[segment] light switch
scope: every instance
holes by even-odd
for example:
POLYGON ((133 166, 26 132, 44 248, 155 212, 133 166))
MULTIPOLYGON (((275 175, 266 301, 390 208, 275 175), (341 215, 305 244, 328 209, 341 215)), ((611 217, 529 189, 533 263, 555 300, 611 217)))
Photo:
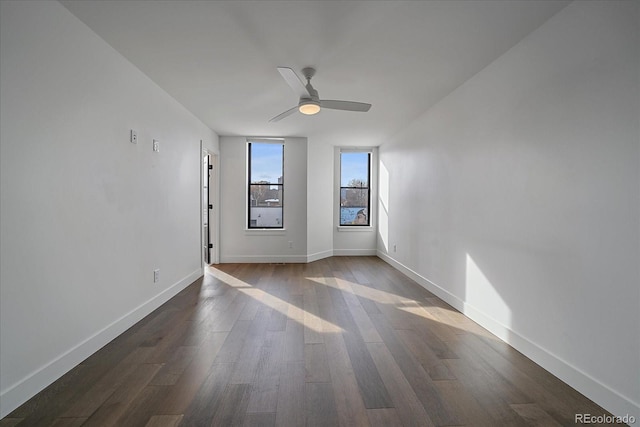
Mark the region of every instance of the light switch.
POLYGON ((153 151, 155 152, 159 152, 159 141, 157 140, 153 140, 153 151))

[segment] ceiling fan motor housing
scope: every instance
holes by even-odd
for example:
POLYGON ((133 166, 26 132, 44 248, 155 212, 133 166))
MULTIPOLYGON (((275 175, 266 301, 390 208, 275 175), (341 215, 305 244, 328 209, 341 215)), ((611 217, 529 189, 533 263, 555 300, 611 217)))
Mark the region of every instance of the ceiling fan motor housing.
POLYGON ((298 105, 298 110, 302 113, 308 115, 312 115, 318 113, 320 110, 320 103, 318 99, 301 98, 298 105))

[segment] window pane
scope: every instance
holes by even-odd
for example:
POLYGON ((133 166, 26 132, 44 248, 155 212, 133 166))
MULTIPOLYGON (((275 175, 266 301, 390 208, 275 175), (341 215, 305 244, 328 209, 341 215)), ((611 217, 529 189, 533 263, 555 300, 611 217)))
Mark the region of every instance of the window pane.
POLYGON ((369 152, 345 152, 341 154, 341 187, 369 187, 369 152))
POLYGON ((340 207, 340 225, 369 225, 368 210, 369 209, 357 207, 340 207))
POLYGON ((251 183, 268 183, 275 184, 282 183, 283 169, 283 153, 284 145, 275 143, 251 143, 251 169, 250 171, 251 183))
POLYGON ((341 207, 351 207, 368 208, 369 202, 369 189, 363 189, 341 188, 341 207))
POLYGON ((282 227, 282 207, 252 207, 250 209, 250 227, 261 228, 278 228, 282 227))
POLYGON ((250 206, 266 206, 270 207, 275 206, 282 206, 282 185, 258 184, 250 184, 250 206))
POLYGON ((369 189, 360 189, 342 188, 341 193, 340 225, 369 225, 369 189))

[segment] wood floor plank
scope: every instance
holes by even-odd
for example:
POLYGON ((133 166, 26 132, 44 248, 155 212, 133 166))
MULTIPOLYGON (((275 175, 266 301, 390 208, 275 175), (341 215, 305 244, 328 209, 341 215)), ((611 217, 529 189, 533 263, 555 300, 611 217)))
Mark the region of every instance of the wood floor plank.
POLYGON ((367 417, 364 402, 360 393, 359 388, 352 369, 348 353, 341 335, 337 334, 332 334, 327 337, 325 343, 328 353, 331 354, 332 362, 330 365, 330 371, 333 390, 336 401, 336 407, 339 421, 341 425, 368 425, 367 417))
POLYGON ((435 426, 426 411, 425 408, 417 397, 411 385, 400 369, 384 343, 369 343, 367 345, 375 363, 388 390, 398 414, 404 425, 409 425, 429 427, 435 426))
MULTIPOLYGON (((80 364, 15 410, 9 414, 7 418, 22 419, 23 425, 36 426, 48 426, 78 400, 110 371, 114 365, 106 363, 88 365, 80 364)), ((120 358, 116 357, 113 364, 122 359, 124 352, 115 352, 120 358)))
POLYGON ((86 422, 87 418, 57 418, 51 425, 51 427, 78 427, 82 426, 86 422))
POLYGON ((179 426, 182 419, 184 415, 155 415, 150 418, 145 427, 175 427, 179 426))
POLYGON ((281 300, 275 303, 274 308, 268 321, 267 330, 270 331, 283 331, 286 329, 287 313, 289 304, 285 300, 281 300))
POLYGON ((290 319, 286 322, 283 360, 286 362, 304 362, 304 327, 300 322, 290 319))
POLYGON ((305 419, 305 407, 304 394, 305 390, 304 375, 304 364, 300 362, 290 362, 283 365, 281 373, 276 416, 276 426, 288 426, 295 427, 304 425, 305 419))
POLYGON ((228 337, 229 333, 225 332, 218 332, 214 333, 210 333, 204 340, 198 351, 191 362, 184 370, 174 385, 172 385, 161 407, 156 415, 177 415, 184 414, 186 410, 192 402, 196 394, 207 377, 208 377, 213 366, 213 362, 228 337))
POLYGON ((349 357, 353 372, 355 376, 365 407, 366 408, 384 408, 393 407, 392 402, 363 339, 358 329, 344 300, 342 292, 335 287, 329 287, 328 290, 332 302, 337 325, 348 332, 343 334, 343 338, 349 357))
POLYGON ((469 392, 461 382, 457 380, 442 380, 433 382, 440 394, 445 398, 452 409, 456 413, 462 424, 467 425, 491 427, 498 425, 507 425, 496 421, 491 416, 469 392))
POLYGON ((254 320, 256 315, 258 311, 262 306, 261 301, 255 298, 252 298, 246 302, 243 308, 238 317, 238 320, 250 320, 248 321, 254 320))
POLYGON ((277 406, 278 391, 283 360, 284 332, 280 332, 268 331, 258 363, 256 375, 251 392, 247 412, 264 413, 275 413, 277 406))
POLYGON ((369 419, 371 427, 401 427, 404 425, 401 420, 395 408, 380 408, 378 409, 367 409, 367 415, 369 419))
POLYGON ((254 378, 262 350, 269 324, 269 320, 274 309, 267 307, 262 307, 245 335, 243 345, 235 361, 235 365, 230 382, 232 384, 247 384, 252 383, 254 378))
POLYGON ((323 336, 322 320, 319 316, 319 312, 316 295, 315 286, 304 289, 303 298, 304 322, 304 344, 319 343, 324 343, 323 336))
POLYGON ((129 426, 133 427, 138 426, 145 425, 148 421, 158 410, 168 391, 168 387, 164 386, 160 386, 146 385, 131 403, 127 407, 117 421, 117 426, 125 427, 129 426))
POLYGON ((431 379, 421 366, 404 346, 401 341, 386 320, 384 316, 380 315, 371 317, 377 329, 399 368, 412 387, 416 395, 424 407, 432 421, 437 425, 459 425, 460 421, 456 415, 451 409, 445 400, 440 394, 431 379))
POLYGON ((149 355, 144 361, 144 363, 160 363, 165 364, 169 362, 173 357, 177 348, 181 347, 184 341, 185 334, 192 323, 188 321, 188 316, 189 310, 184 310, 175 315, 167 323, 166 327, 159 331, 157 337, 159 338, 149 355))
POLYGON ((523 422, 510 407, 508 398, 503 390, 504 384, 500 384, 498 380, 485 371, 478 365, 470 365, 467 359, 449 359, 444 362, 455 375, 468 393, 474 397, 490 415, 494 423, 506 426, 512 426, 517 427, 523 422))
POLYGON ((117 425, 120 417, 132 403, 138 395, 146 386, 161 367, 161 365, 144 364, 138 366, 132 373, 118 388, 87 420, 84 424, 86 426, 108 426, 117 425))
MULTIPOLYGON (((336 408, 340 425, 368 425, 368 421, 365 408, 353 370, 343 337, 342 333, 334 332, 325 335, 325 349, 331 360, 329 367, 331 378, 331 382, 336 402, 336 408)), ((335 324, 337 322, 334 307, 327 287, 317 287, 318 304, 321 317, 327 321, 335 324)))
POLYGON ((455 327, 453 327, 446 322, 442 322, 442 320, 432 312, 432 306, 428 304, 421 304, 417 307, 408 308, 402 308, 414 314, 409 321, 413 329, 419 332, 428 331, 428 335, 425 338, 429 337, 433 349, 436 353, 440 354, 440 358, 457 358, 457 356, 447 348, 446 343, 450 341, 454 341, 458 335, 455 327))
POLYGON ((245 338, 253 321, 236 321, 234 325, 225 340, 224 343, 218 352, 215 359, 215 363, 232 363, 236 361, 244 345, 245 338))
POLYGON ((215 415, 210 425, 213 427, 222 426, 240 426, 244 425, 244 420, 249 399, 251 385, 247 384, 228 384, 220 402, 216 407, 215 415))
POLYGON ((305 344, 305 380, 307 383, 312 382, 330 382, 331 380, 328 358, 325 345, 324 343, 317 343, 313 344, 305 344))
POLYGON ((225 310, 221 310, 213 313, 206 323, 206 328, 211 331, 216 332, 220 332, 231 331, 243 311, 245 306, 250 299, 250 298, 240 293, 231 303, 229 303, 225 310))
POLYGON ((450 332, 450 327, 448 331, 443 331, 443 325, 434 320, 427 318, 421 316, 425 312, 423 307, 419 307, 418 311, 422 314, 413 318, 412 323, 413 327, 411 328, 415 333, 431 350, 439 359, 454 359, 458 358, 454 351, 448 346, 446 341, 439 337, 442 336, 455 339, 455 335, 450 332))
POLYGON ((509 406, 528 424, 543 427, 558 427, 562 425, 557 422, 546 412, 535 403, 529 404, 513 404, 509 406))
POLYGON ((359 287, 359 284, 352 283, 343 278, 345 277, 337 272, 336 273, 336 283, 343 292, 343 297, 354 321, 359 330, 364 342, 383 342, 372 323, 366 311, 362 306, 358 297, 358 292, 354 291, 354 286, 359 287))
MULTIPOLYGON (((303 298, 303 294, 295 295, 291 294, 288 298, 289 304, 287 308, 287 320, 292 320, 299 323, 304 324, 303 298)), ((286 330, 286 324, 285 327, 286 330)))
POLYGON ((118 364, 112 372, 113 375, 106 375, 92 387, 82 396, 74 400, 73 405, 62 414, 62 417, 69 418, 86 418, 92 415, 116 390, 122 383, 124 379, 128 377, 137 369, 137 365, 128 365, 118 364))
POLYGON ((332 387, 330 383, 307 383, 305 386, 305 412, 306 416, 304 426, 311 427, 336 426, 339 424, 332 387))
POLYGON ((396 332, 404 344, 416 360, 418 360, 432 380, 452 380, 456 379, 443 362, 419 336, 411 329, 399 330, 396 332))
POLYGON ((244 427, 274 427, 276 420, 276 416, 275 412, 269 413, 252 413, 248 412, 245 417, 244 427))
POLYGON ((191 400, 189 407, 184 412, 184 417, 181 423, 184 426, 201 426, 210 425, 214 417, 216 411, 225 395, 228 383, 232 373, 232 364, 226 363, 217 363, 213 365, 210 373, 197 392, 191 400))
POLYGON ((196 355, 200 347, 192 346, 187 347, 182 346, 175 349, 173 354, 167 362, 162 367, 150 383, 150 385, 174 385, 196 355))

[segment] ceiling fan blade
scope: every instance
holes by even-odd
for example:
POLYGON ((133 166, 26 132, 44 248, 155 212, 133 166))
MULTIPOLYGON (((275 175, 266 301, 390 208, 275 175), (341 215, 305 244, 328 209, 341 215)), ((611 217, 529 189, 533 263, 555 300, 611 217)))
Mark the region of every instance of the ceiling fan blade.
POLYGON ((298 106, 296 106, 280 114, 269 120, 269 122, 276 122, 282 119, 287 117, 292 114, 298 110, 298 106))
POLYGON ((371 104, 364 103, 358 102, 347 101, 331 100, 321 100, 320 104, 322 108, 351 111, 362 112, 367 112, 371 108, 371 104))
POLYGON ((311 95, 306 88, 305 84, 301 81, 297 74, 290 68, 286 67, 278 67, 278 70, 288 85, 292 88, 296 95, 300 98, 309 98, 311 95))

